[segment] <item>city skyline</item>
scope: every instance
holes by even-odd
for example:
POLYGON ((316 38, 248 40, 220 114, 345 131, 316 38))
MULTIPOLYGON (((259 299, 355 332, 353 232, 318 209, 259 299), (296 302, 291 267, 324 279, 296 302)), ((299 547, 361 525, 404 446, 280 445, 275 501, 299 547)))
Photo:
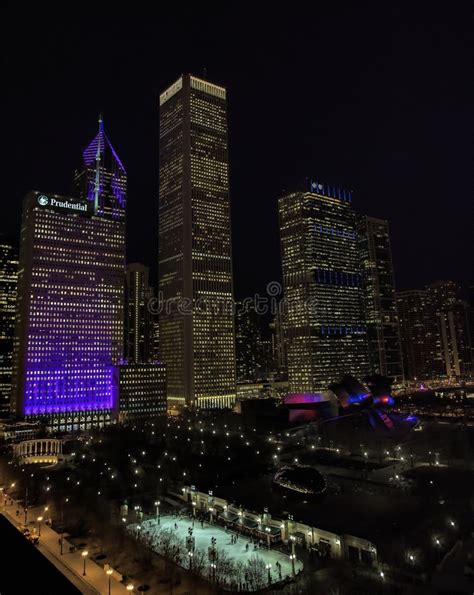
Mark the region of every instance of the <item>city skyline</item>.
POLYGON ((472 264, 472 214, 473 148, 470 129, 474 83, 470 73, 472 14, 459 4, 354 2, 288 7, 185 6, 94 4, 86 0, 79 6, 40 4, 7 6, 4 45, 3 207, 0 222, 0 533, 4 546, 0 592, 122 595, 138 593, 297 593, 471 593, 474 574, 472 495, 467 486, 474 484, 474 268, 472 264))
MULTIPOLYGON (((349 29, 331 10, 323 11, 317 41, 308 39, 277 36, 276 58, 264 64, 258 56, 254 65, 236 37, 238 21, 223 44, 222 57, 208 45, 191 57, 189 41, 175 55, 159 56, 144 43, 133 43, 152 25, 135 23, 122 39, 132 56, 129 61, 111 61, 111 69, 132 81, 117 94, 109 76, 91 71, 93 94, 77 89, 76 69, 87 59, 89 48, 80 43, 63 58, 54 52, 59 39, 34 49, 41 64, 54 53, 56 66, 65 70, 59 95, 41 95, 25 111, 23 97, 38 76, 24 65, 26 46, 11 61, 12 86, 7 97, 7 110, 12 116, 7 123, 7 143, 12 157, 21 152, 21 176, 13 174, 6 182, 9 199, 0 232, 19 226, 22 196, 32 188, 70 195, 70 172, 78 165, 77 146, 85 145, 94 132, 97 115, 102 109, 129 175, 128 261, 144 262, 156 276, 158 175, 156 166, 159 93, 182 72, 207 73, 207 77, 227 87, 231 146, 230 173, 236 297, 241 298, 256 291, 262 292, 269 281, 280 280, 280 265, 274 255, 278 250, 277 197, 303 176, 312 175, 354 189, 358 211, 389 221, 393 238, 392 246, 397 289, 416 288, 443 278, 469 284, 469 201, 464 189, 469 186, 468 161, 464 135, 454 141, 453 132, 460 133, 468 102, 461 101, 457 110, 450 109, 450 98, 463 63, 457 59, 464 40, 440 21, 436 12, 426 15, 416 10, 408 14, 381 7, 379 17, 393 17, 395 24, 391 40, 372 30, 364 42, 364 9, 348 9, 354 18, 349 29), (311 43, 323 45, 336 25, 338 44, 331 52, 324 52, 313 76, 311 43), (370 49, 380 41, 383 70, 371 59, 370 49), (444 197, 447 191, 456 198, 456 207, 446 210, 444 197), (30 74, 28 83, 16 81, 15 67, 30 74), (264 109, 253 110, 252 97, 265 97, 264 109), (135 58, 144 60, 142 67, 131 68, 135 58), (433 53, 423 69, 427 46, 433 53), (274 87, 278 91, 266 97, 264 91, 274 87), (154 59, 160 72, 149 71, 154 59), (441 48, 433 48, 438 37, 443 40, 441 48), (450 126, 438 125, 449 115, 450 126), (243 62, 236 59, 236 52, 241 50, 243 62), (281 113, 291 114, 291 118, 280 118, 281 113), (426 29, 419 30, 426 17, 426 29), (281 74, 286 78, 283 90, 281 74)), ((258 46, 262 53, 278 16, 267 22, 258 18, 246 29, 251 41, 263 34, 258 46)), ((217 23, 212 20, 202 28, 191 20, 183 23, 186 30, 198 30, 201 42, 217 23)), ((97 23, 89 24, 92 32, 106 16, 99 13, 97 23)), ((71 34, 81 29, 80 20, 71 26, 71 34)), ((116 25, 121 31, 125 24, 117 15, 116 25)))

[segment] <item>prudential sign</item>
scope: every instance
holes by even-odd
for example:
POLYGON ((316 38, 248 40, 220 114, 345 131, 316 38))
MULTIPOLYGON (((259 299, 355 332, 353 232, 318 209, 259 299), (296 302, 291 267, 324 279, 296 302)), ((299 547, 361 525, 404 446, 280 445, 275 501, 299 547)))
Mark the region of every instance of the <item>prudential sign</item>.
POLYGON ((37 197, 37 202, 40 206, 44 207, 49 206, 49 207, 65 209, 69 210, 87 212, 87 203, 81 203, 71 202, 67 199, 59 200, 55 198, 42 194, 37 197))

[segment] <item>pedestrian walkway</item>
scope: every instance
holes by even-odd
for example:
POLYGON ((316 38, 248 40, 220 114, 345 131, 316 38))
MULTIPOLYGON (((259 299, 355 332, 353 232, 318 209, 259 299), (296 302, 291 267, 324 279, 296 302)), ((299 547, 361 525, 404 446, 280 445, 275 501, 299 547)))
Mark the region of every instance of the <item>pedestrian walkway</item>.
MULTIPOLYGON (((92 559, 86 558, 86 572, 84 576, 84 559, 80 551, 70 551, 70 543, 65 539, 63 545, 63 555, 60 554, 60 535, 43 522, 41 526, 41 534, 38 549, 53 565, 85 595, 107 594, 109 590, 109 578, 102 567, 92 559)), ((5 506, 3 500, 0 505, 0 510, 11 523, 18 528, 23 529, 24 511, 23 507, 15 503, 5 506), (20 509, 20 515, 16 516, 16 509, 20 509)), ((129 592, 125 585, 111 577, 111 595, 125 595, 129 592)), ((28 508, 28 519, 35 519, 43 513, 42 508, 28 508)), ((33 525, 27 525, 31 532, 33 525)))

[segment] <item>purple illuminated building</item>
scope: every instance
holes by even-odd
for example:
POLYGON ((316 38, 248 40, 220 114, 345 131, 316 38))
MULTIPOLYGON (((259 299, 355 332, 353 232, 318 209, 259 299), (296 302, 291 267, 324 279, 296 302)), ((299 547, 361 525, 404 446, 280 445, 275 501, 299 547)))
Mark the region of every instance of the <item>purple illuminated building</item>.
POLYGON ((118 401, 118 364, 123 355, 123 284, 125 265, 125 175, 123 167, 113 151, 100 123, 100 131, 84 154, 84 170, 76 173, 76 179, 89 183, 93 175, 98 184, 94 191, 77 198, 31 192, 26 197, 24 203, 20 247, 19 288, 14 359, 13 408, 17 414, 31 418, 46 417, 49 426, 63 430, 83 429, 107 424, 116 412, 118 401), (118 169, 106 170, 103 165, 110 151, 118 169), (96 169, 93 173, 89 153, 96 149, 96 169))
POLYGON ((83 167, 75 172, 74 180, 77 195, 95 203, 95 210, 98 215, 121 220, 125 219, 126 207, 126 199, 127 177, 125 169, 120 159, 112 146, 108 137, 105 132, 102 117, 99 117, 99 130, 96 136, 83 152, 83 167))

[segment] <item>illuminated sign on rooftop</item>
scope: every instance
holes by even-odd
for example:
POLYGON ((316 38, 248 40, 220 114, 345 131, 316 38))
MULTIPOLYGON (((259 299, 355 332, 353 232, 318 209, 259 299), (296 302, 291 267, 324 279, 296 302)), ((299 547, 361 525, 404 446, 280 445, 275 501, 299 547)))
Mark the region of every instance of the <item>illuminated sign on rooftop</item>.
POLYGON ((76 202, 63 197, 61 197, 61 200, 58 200, 59 197, 50 197, 44 194, 40 194, 37 198, 37 204, 42 207, 55 208, 77 211, 86 212, 88 211, 88 206, 86 202, 76 202))

